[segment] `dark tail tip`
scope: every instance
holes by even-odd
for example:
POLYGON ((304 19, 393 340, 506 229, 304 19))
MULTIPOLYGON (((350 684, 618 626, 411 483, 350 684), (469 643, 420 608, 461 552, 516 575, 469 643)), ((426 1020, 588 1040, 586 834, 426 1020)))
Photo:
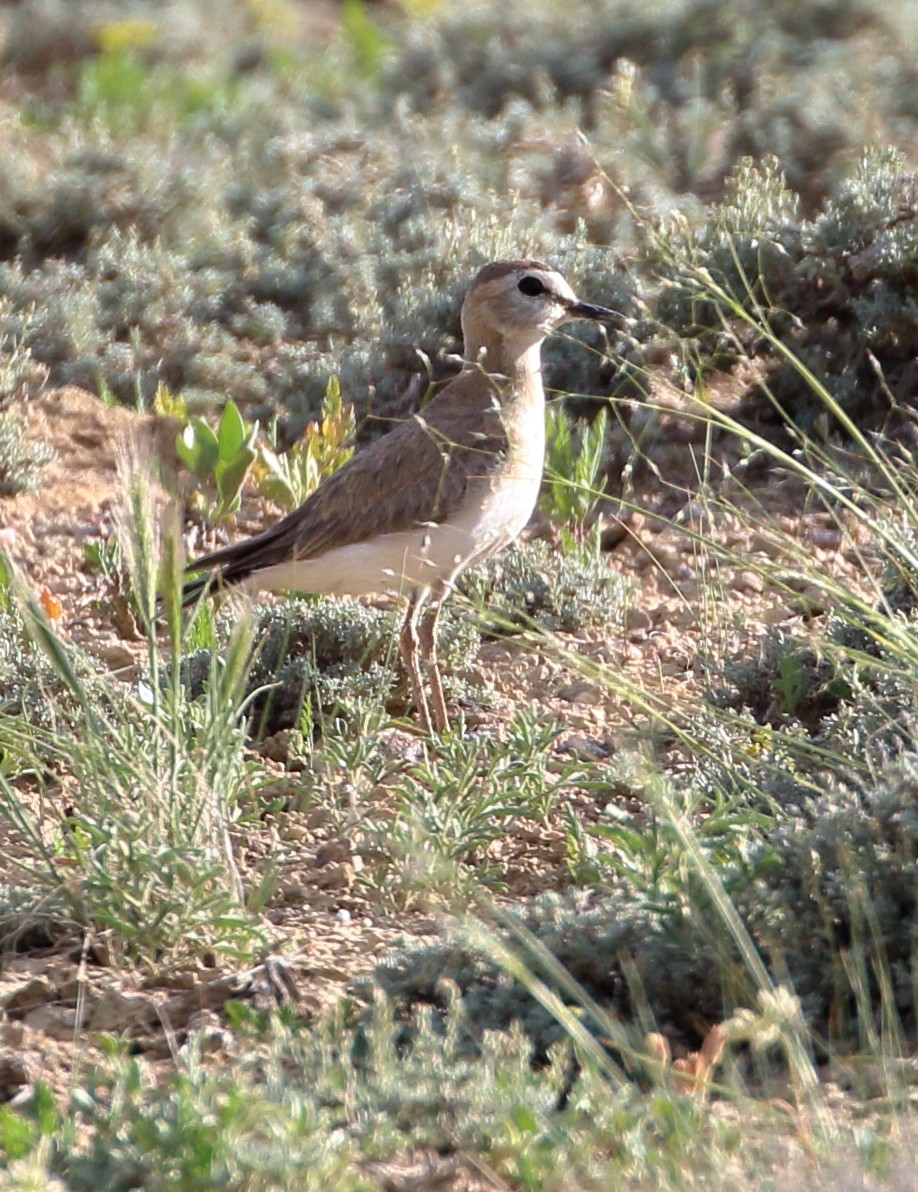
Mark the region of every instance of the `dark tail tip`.
POLYGON ((214 572, 196 578, 186 583, 182 591, 182 607, 188 607, 194 604, 204 596, 209 594, 216 589, 219 583, 219 578, 214 572))
MULTIPOLYGON (((182 589, 181 600, 181 606, 186 609, 196 604, 220 586, 219 574, 211 573, 198 576, 185 584, 182 589)), ((164 615, 164 598, 158 597, 156 604, 156 615, 159 619, 164 615)))

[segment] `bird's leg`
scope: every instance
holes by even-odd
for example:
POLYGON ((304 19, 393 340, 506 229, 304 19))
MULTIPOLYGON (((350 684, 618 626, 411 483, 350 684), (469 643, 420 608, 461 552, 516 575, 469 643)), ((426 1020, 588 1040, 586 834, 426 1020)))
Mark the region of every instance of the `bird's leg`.
POLYGON ((439 670, 436 657, 436 626, 442 604, 442 595, 434 599, 420 625, 419 642, 420 654, 427 664, 430 691, 432 700, 433 724, 436 730, 441 733, 448 729, 449 723, 441 676, 439 670))
POLYGON ((419 630, 419 621, 424 609, 427 593, 423 592, 411 595, 399 641, 401 658, 410 678, 414 699, 417 706, 422 729, 428 734, 432 733, 431 720, 419 656, 420 635, 419 630))

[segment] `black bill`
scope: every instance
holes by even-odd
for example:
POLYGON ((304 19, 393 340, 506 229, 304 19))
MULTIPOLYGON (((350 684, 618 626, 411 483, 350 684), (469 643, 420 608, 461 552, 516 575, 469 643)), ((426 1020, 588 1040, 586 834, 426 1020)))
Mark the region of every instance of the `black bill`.
POLYGON ((624 321, 624 317, 620 312, 587 302, 578 301, 569 306, 569 313, 574 316, 598 320, 605 320, 624 321))

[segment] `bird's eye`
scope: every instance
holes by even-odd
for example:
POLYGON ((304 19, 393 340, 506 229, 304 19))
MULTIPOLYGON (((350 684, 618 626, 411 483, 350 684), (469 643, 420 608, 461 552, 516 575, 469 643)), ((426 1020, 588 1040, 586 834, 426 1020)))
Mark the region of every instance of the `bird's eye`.
POLYGON ((545 287, 541 280, 533 276, 525 276, 518 282, 518 289, 524 294, 528 296, 537 296, 545 292, 545 287))

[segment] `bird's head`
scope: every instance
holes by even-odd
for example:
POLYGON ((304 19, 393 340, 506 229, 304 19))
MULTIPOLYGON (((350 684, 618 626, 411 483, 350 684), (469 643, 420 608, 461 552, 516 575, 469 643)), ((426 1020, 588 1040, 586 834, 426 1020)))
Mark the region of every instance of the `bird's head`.
POLYGON ((462 310, 462 322, 466 359, 476 359, 483 347, 502 358, 519 356, 538 344, 554 329, 571 320, 580 318, 622 321, 622 316, 615 311, 580 300, 564 277, 547 264, 533 260, 509 260, 490 263, 478 273, 467 294, 462 310))

